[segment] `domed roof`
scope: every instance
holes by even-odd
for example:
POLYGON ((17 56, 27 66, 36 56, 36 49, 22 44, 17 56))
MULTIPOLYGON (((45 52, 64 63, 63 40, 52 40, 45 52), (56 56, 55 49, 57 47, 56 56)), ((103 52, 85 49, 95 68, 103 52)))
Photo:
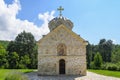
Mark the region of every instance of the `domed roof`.
POLYGON ((72 30, 73 26, 73 23, 68 19, 64 17, 60 16, 58 17, 57 17, 51 20, 48 24, 48 26, 50 30, 51 31, 57 27, 62 24, 66 26, 68 29, 72 30))

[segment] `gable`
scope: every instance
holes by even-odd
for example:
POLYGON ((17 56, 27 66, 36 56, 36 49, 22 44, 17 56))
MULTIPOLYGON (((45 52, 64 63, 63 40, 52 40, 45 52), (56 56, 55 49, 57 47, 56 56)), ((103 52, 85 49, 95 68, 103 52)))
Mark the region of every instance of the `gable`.
MULTIPOLYGON (((54 39, 58 39, 59 40, 59 39, 65 39, 65 36, 70 36, 73 37, 76 40, 82 43, 83 45, 86 45, 88 43, 84 39, 77 35, 76 33, 75 33, 63 25, 61 25, 56 28, 54 30, 49 33, 47 35, 38 41, 38 45, 43 42, 48 41, 49 42, 49 39, 51 42, 52 40, 50 40, 50 39, 53 39, 54 42, 54 39), (58 37, 56 38, 56 37, 58 37), (58 39, 58 38, 60 38, 58 39)), ((57 41, 57 40, 56 40, 57 41)))

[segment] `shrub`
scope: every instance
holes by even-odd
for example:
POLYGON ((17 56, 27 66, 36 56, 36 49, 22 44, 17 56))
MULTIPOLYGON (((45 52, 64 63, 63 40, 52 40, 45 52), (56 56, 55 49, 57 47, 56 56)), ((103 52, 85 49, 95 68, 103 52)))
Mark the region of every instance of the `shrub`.
POLYGON ((90 68, 93 69, 95 69, 95 66, 93 60, 90 64, 90 68))
POLYGON ((16 71, 12 72, 10 72, 5 78, 5 80, 29 80, 27 76, 23 75, 23 73, 16 71))
POLYGON ((20 69, 27 69, 26 65, 25 65, 21 63, 18 65, 19 70, 20 69))
POLYGON ((102 70, 106 70, 106 68, 107 64, 105 63, 106 64, 102 64, 101 67, 102 70))
POLYGON ((99 52, 97 52, 94 57, 94 64, 96 69, 100 69, 102 64, 102 57, 99 52))
POLYGON ((118 69, 117 65, 116 64, 112 64, 108 66, 107 69, 110 70, 117 71, 118 69))
POLYGON ((120 62, 116 63, 118 67, 118 71, 120 71, 120 62))
POLYGON ((101 69, 101 67, 103 60, 102 62, 102 57, 99 52, 97 52, 94 57, 94 61, 90 63, 90 68, 95 69, 101 69))
POLYGON ((120 70, 120 66, 119 63, 115 64, 116 63, 104 63, 101 67, 101 69, 106 70, 119 71, 120 70))

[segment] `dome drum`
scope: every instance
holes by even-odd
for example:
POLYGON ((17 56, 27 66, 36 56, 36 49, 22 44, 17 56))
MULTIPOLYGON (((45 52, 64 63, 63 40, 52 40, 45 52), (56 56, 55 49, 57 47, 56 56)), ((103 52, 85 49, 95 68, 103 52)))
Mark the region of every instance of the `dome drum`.
POLYGON ((53 19, 49 22, 48 26, 50 30, 51 31, 57 27, 62 24, 66 26, 68 29, 72 30, 73 26, 73 23, 69 20, 67 18, 61 17, 57 17, 53 19))

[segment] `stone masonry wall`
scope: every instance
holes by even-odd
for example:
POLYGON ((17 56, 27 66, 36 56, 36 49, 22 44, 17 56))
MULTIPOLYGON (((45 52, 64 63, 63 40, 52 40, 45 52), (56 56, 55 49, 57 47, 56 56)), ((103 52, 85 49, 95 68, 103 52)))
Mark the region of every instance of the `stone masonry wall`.
POLYGON ((40 60, 38 64, 39 64, 38 69, 38 73, 41 75, 59 75, 59 60, 64 59, 65 61, 65 67, 66 73, 64 74, 69 75, 86 75, 86 63, 84 62, 85 58, 82 56, 48 56, 50 57, 46 56, 42 57, 44 56, 40 57, 42 56, 38 57, 40 58, 40 60))
POLYGON ((82 41, 81 39, 81 41, 77 39, 67 31, 64 29, 62 28, 60 29, 50 33, 39 43, 38 44, 38 73, 41 75, 58 75, 59 73, 59 61, 60 59, 64 59, 65 61, 66 69, 65 67, 66 71, 66 74, 69 75, 78 75, 76 74, 82 75, 86 75, 86 46, 82 41), (57 46, 61 43, 65 44, 67 48, 66 49, 66 56, 59 56, 57 52, 57 46))

